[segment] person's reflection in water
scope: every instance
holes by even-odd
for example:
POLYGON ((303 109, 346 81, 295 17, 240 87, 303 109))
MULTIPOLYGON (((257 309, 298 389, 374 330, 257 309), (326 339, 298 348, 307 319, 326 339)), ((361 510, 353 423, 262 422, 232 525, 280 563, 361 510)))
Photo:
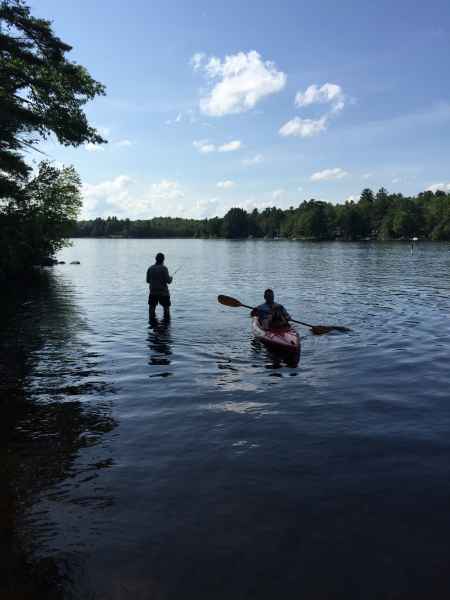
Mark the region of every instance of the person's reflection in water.
MULTIPOLYGON (((172 354, 170 328, 170 318, 160 320, 155 317, 149 319, 148 341, 150 350, 150 357, 149 364, 157 366, 168 366, 171 362, 170 357, 172 354)), ((173 373, 167 371, 151 375, 151 377, 159 376, 160 377, 167 377, 173 373)))
POLYGON ((295 369, 299 365, 301 353, 295 354, 278 350, 273 350, 267 347, 258 340, 253 340, 252 345, 253 351, 258 354, 263 356, 267 361, 265 365, 267 369, 272 369, 276 370, 283 367, 287 367, 295 369))

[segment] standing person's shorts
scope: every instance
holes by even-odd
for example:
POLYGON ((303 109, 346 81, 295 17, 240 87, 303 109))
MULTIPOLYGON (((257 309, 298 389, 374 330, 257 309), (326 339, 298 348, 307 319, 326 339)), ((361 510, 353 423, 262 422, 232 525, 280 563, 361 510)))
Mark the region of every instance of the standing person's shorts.
POLYGON ((158 294, 154 294, 150 293, 149 296, 148 303, 150 308, 154 309, 159 304, 163 307, 168 309, 171 305, 170 296, 168 295, 158 294))

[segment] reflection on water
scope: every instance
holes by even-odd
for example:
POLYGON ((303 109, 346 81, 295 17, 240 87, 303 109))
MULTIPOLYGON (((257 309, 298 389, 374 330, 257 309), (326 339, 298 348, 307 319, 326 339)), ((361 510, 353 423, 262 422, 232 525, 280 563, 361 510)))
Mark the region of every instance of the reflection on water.
POLYGON ((67 262, 13 299, 2 298, 0 352, 0 385, 2 416, 0 420, 1 549, 0 599, 100 600, 259 599, 386 598, 388 593, 398 600, 449 597, 448 551, 449 517, 450 404, 448 400, 448 352, 450 345, 450 255, 435 243, 418 247, 413 255, 400 244, 326 244, 205 241, 197 240, 79 240, 60 257, 67 262), (270 286, 293 316, 306 321, 350 324, 352 333, 314 337, 302 329, 302 361, 296 365, 252 340, 249 314, 217 305, 217 294, 224 291, 251 305, 270 286), (143 282, 149 258, 163 247, 169 266, 186 257, 190 266, 178 274, 172 286, 172 322, 148 321, 147 293, 143 282), (69 267, 70 260, 81 260, 78 268, 69 267))
POLYGON ((170 358, 172 354, 171 345, 170 319, 162 319, 154 318, 149 320, 148 337, 148 343, 150 351, 149 365, 157 367, 161 367, 161 369, 152 369, 151 377, 169 377, 173 372, 163 367, 168 367, 171 363, 170 358))
MULTIPOLYGON (((275 350, 265 345, 255 338, 252 342, 252 348, 257 355, 263 354, 266 363, 264 368, 278 370, 284 366, 293 369, 297 368, 300 362, 301 350, 298 354, 279 350, 275 350)), ((289 375, 293 376, 297 375, 295 371, 289 373, 289 375)), ((282 373, 274 373, 273 376, 282 376, 282 373)))
POLYGON ((111 454, 101 448, 103 436, 113 430, 116 425, 109 396, 114 388, 103 380, 97 353, 89 351, 89 345, 82 341, 87 326, 73 301, 73 291, 68 285, 58 285, 52 276, 44 272, 41 277, 31 282, 26 289, 2 298, 0 382, 2 416, 0 428, 0 448, 2 503, 1 518, 2 539, 1 552, 5 574, 0 583, 0 598, 64 598, 72 583, 72 572, 77 578, 82 570, 81 556, 74 539, 71 552, 55 553, 54 542, 61 532, 59 520, 73 520, 80 517, 86 518, 90 511, 97 511, 112 502, 112 496, 101 487, 101 472, 114 464, 111 454), (90 396, 97 398, 93 406, 88 401, 90 396))

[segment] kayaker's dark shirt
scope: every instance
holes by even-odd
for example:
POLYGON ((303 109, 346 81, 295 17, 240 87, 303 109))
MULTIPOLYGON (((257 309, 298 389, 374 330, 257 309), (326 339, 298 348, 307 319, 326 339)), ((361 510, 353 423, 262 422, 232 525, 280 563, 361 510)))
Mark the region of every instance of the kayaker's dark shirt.
POLYGON ((258 306, 252 310, 252 316, 257 316, 262 322, 266 320, 269 316, 273 315, 277 317, 277 320, 282 320, 284 319, 289 320, 290 316, 285 309, 281 304, 274 303, 270 305, 266 302, 258 306))
POLYGON ((168 284, 172 283, 172 277, 170 277, 167 267, 161 264, 153 264, 147 271, 146 280, 150 287, 150 294, 157 295, 163 295, 168 296, 169 294, 168 284))

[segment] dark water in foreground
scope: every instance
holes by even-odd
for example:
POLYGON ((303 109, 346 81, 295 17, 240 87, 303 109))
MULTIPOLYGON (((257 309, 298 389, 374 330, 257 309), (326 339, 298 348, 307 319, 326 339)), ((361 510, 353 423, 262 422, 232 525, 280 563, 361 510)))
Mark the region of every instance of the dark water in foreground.
POLYGON ((0 428, 2 553, 0 598, 140 599, 397 599, 450 597, 450 394, 449 390, 450 310, 450 251, 446 244, 419 244, 413 255, 405 244, 310 244, 295 242, 259 242, 122 240, 79 240, 59 258, 82 261, 80 266, 66 264, 50 270, 38 288, 30 287, 17 308, 7 294, 2 319, 0 386, 4 414, 0 428), (301 362, 292 368, 252 342, 247 310, 225 308, 216 303, 217 293, 227 293, 253 305, 268 284, 279 292, 279 298, 293 315, 307 322, 349 324, 353 333, 313 337, 303 328, 301 362), (169 267, 183 266, 173 283, 173 317, 170 326, 148 327, 144 271, 157 250, 166 252, 169 267))

